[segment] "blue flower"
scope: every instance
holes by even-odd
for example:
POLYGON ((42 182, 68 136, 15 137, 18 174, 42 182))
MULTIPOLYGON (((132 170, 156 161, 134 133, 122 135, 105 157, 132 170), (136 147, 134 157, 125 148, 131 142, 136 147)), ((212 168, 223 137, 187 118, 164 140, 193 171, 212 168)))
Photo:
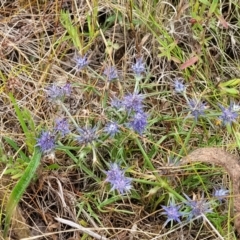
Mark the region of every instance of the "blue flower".
POLYGON ((67 120, 63 118, 59 118, 55 120, 55 126, 54 130, 57 132, 58 132, 63 136, 67 135, 70 131, 69 129, 69 125, 67 120))
POLYGON ((121 100, 117 98, 113 98, 111 101, 111 107, 118 109, 118 110, 122 108, 123 107, 122 102, 121 100))
POLYGON ((162 204, 162 208, 166 211, 163 212, 164 215, 167 215, 167 219, 163 225, 164 228, 168 223, 169 222, 178 221, 176 222, 181 223, 180 217, 183 216, 183 212, 182 214, 179 210, 181 208, 181 204, 180 206, 177 206, 173 200, 171 202, 170 200, 169 206, 163 206, 162 204))
POLYGON ((84 57, 81 56, 77 57, 76 60, 76 68, 79 70, 81 70, 89 64, 88 60, 86 55, 82 56, 84 57))
POLYGON ((226 197, 229 192, 230 191, 224 188, 218 188, 220 189, 215 189, 215 190, 213 194, 214 197, 217 198, 221 203, 222 201, 222 200, 226 197))
POLYGON ((132 69, 134 73, 138 76, 140 76, 144 71, 145 73, 145 63, 144 65, 143 60, 142 58, 138 58, 136 61, 136 62, 133 66, 132 64, 132 69))
POLYGON ((115 163, 111 164, 110 165, 110 169, 104 173, 107 175, 105 181, 110 183, 112 188, 111 187, 111 191, 116 190, 122 194, 126 193, 130 191, 132 187, 131 182, 132 181, 131 179, 124 176, 125 172, 121 169, 120 168, 118 164, 115 163))
POLYGON ((129 111, 133 111, 137 112, 142 111, 143 107, 142 100, 143 102, 143 96, 140 94, 135 93, 131 94, 125 95, 122 101, 122 105, 125 109, 126 111, 131 112, 129 111))
POLYGON ((206 105, 199 100, 195 99, 190 99, 188 103, 190 108, 191 113, 194 117, 197 122, 198 117, 202 115, 204 115, 205 106, 206 105))
POLYGON ((36 146, 39 146, 42 153, 48 153, 52 151, 55 147, 55 137, 52 133, 48 131, 44 131, 44 133, 43 131, 38 139, 37 137, 37 142, 36 146))
POLYGON ((115 67, 113 66, 107 66, 104 71, 105 72, 103 72, 106 77, 107 77, 108 81, 112 81, 113 79, 117 79, 118 77, 118 73, 115 67))
POLYGON ((49 98, 53 100, 53 101, 62 100, 67 96, 70 96, 71 92, 71 85, 68 83, 66 84, 62 87, 58 86, 54 84, 50 86, 47 90, 47 94, 49 98))
POLYGON ((219 118, 225 125, 230 124, 231 126, 232 122, 236 121, 237 116, 238 118, 238 113, 233 110, 233 106, 235 106, 231 103, 229 107, 230 108, 224 108, 223 106, 219 105, 222 111, 222 115, 219 118))
POLYGON ((198 217, 204 214, 212 212, 211 203, 212 202, 208 202, 204 199, 204 195, 202 195, 202 198, 198 200, 192 199, 191 199, 185 194, 183 195, 186 197, 187 201, 185 202, 187 206, 188 206, 192 209, 191 210, 188 214, 188 220, 190 220, 196 217, 198 217))
POLYGON ((136 112, 131 120, 130 119, 129 125, 133 130, 141 135, 142 135, 142 134, 145 130, 147 126, 147 114, 142 111, 138 111, 140 112, 136 112))
POLYGON ((176 80, 175 78, 174 85, 175 91, 178 93, 183 93, 186 89, 186 88, 181 79, 177 78, 176 80))
POLYGON ((113 122, 108 123, 105 127, 104 130, 104 132, 106 132, 108 134, 112 137, 116 135, 119 131, 119 125, 118 127, 117 123, 113 122))
POLYGON ((81 135, 76 137, 77 141, 81 144, 86 144, 91 143, 98 138, 97 137, 96 131, 97 131, 96 127, 92 128, 87 127, 85 128, 78 128, 77 130, 80 134, 81 135))

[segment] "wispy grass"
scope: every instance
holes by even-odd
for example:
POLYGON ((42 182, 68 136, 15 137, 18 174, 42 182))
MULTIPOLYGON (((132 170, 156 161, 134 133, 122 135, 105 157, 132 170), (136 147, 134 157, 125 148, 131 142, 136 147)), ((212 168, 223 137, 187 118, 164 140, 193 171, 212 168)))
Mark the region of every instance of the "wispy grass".
MULTIPOLYGON (((212 165, 209 158, 209 165, 201 163, 181 166, 181 158, 196 148, 212 146, 223 148, 236 154, 240 145, 239 126, 239 33, 239 5, 237 1, 222 3, 218 1, 190 1, 186 4, 181 1, 142 1, 111 2, 87 1, 80 6, 76 0, 68 4, 60 1, 53 3, 40 2, 24 5, 25 14, 11 6, 13 13, 10 18, 3 2, 0 12, 5 20, 5 25, 0 24, 2 51, 3 60, 0 69, 1 85, 0 110, 2 145, 1 156, 3 165, 9 167, 5 172, 18 181, 9 196, 5 195, 9 203, 2 203, 4 237, 11 233, 9 229, 14 208, 25 208, 26 225, 35 226, 38 235, 56 231, 55 225, 59 219, 69 219, 61 223, 61 230, 65 230, 64 223, 81 224, 83 233, 75 232, 75 237, 85 238, 89 237, 87 228, 91 228, 91 234, 112 239, 164 239, 187 239, 190 235, 196 239, 236 239, 233 211, 231 181, 222 168, 212 165), (57 118, 67 119, 70 131, 61 135, 61 128, 56 129, 57 118), (230 190, 221 202, 214 196, 214 190, 222 187, 230 190), (41 219, 44 227, 39 230, 33 219, 41 219), (184 88, 176 90, 175 81, 179 79, 184 88), (170 206, 176 213, 167 212, 170 206), (51 217, 52 230, 48 229, 51 217), (34 175, 37 179, 29 185, 34 175), (109 128, 112 122, 116 129, 109 128), (205 206, 200 209, 199 202, 205 206), (57 87, 49 91, 50 86, 57 87)), ((73 234, 61 232, 61 238, 71 238, 73 234)), ((13 224, 11 234, 18 234, 13 224)), ((25 235, 20 238, 32 239, 25 235)))

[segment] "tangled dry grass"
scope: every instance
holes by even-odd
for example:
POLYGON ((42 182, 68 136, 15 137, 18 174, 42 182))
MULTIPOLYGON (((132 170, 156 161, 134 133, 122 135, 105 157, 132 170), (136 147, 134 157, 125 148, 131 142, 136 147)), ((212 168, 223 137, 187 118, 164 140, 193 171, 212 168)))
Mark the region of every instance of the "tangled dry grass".
MULTIPOLYGON (((182 60, 198 56, 200 63, 192 70, 188 70, 184 73, 190 89, 190 94, 195 91, 201 95, 207 94, 207 100, 217 106, 212 97, 220 82, 239 77, 240 38, 239 33, 239 8, 237 1, 222 3, 222 14, 219 18, 217 27, 211 27, 214 23, 210 15, 192 16, 189 1, 104 1, 62 0, 49 1, 44 0, 1 0, 0 5, 0 81, 1 85, 0 89, 1 173, 0 199, 3 213, 11 189, 27 164, 22 161, 14 149, 10 147, 5 137, 13 139, 22 151, 28 154, 28 145, 9 95, 13 94, 33 135, 37 137, 42 128, 54 125, 52 120, 63 114, 63 110, 57 106, 52 105, 46 97, 45 88, 52 83, 59 85, 70 83, 74 86, 72 95, 65 103, 70 113, 79 124, 90 119, 95 122, 106 121, 107 117, 102 106, 103 94, 107 89, 105 83, 98 80, 93 73, 102 74, 105 66, 111 64, 122 70, 119 83, 108 88, 111 99, 125 91, 132 92, 135 83, 127 80, 133 76, 129 69, 137 55, 145 59, 149 74, 144 81, 145 87, 143 91, 148 97, 146 107, 156 114, 156 119, 164 119, 161 123, 153 119, 151 125, 152 130, 151 139, 141 138, 145 147, 151 151, 152 143, 158 143, 160 135, 163 139, 160 149, 152 158, 158 172, 169 178, 175 188, 181 184, 179 179, 184 175, 190 174, 168 166, 164 163, 165 152, 178 152, 177 140, 183 146, 183 138, 173 130, 182 123, 171 121, 172 113, 184 114, 184 101, 175 94, 170 100, 167 95, 172 89, 171 80, 183 73, 178 69, 185 69, 182 62, 171 51, 175 47, 183 52, 182 60), (62 10, 69 11, 73 25, 78 27, 79 39, 82 48, 78 49, 72 42, 71 38, 60 20, 62 10), (75 58, 86 53, 89 59, 92 73, 75 71, 75 58), (200 34, 196 37, 195 21, 201 24, 200 34), (164 139, 171 131, 173 137, 164 139), (164 114, 171 115, 165 122, 164 114), (178 176, 173 181, 171 176, 178 176), (170 41, 170 35, 175 41, 170 41)), ((186 227, 184 225, 172 230, 162 228, 164 219, 158 206, 165 192, 161 189, 151 192, 143 188, 140 183, 136 183, 135 188, 142 189, 143 193, 139 198, 131 199, 127 196, 116 202, 104 203, 106 196, 104 184, 98 184, 80 168, 67 154, 56 151, 56 153, 42 157, 41 164, 35 177, 28 188, 17 208, 9 235, 9 239, 93 239, 99 237, 111 239, 131 240, 136 239, 183 239, 187 240, 200 239, 218 239, 219 235, 205 222, 186 227), (73 222, 87 228, 98 235, 91 237, 88 233, 77 230, 73 222), (153 204, 151 199, 153 195, 157 202, 153 204), (63 219, 71 221, 66 224, 63 219)), ((232 136, 220 130, 213 139, 202 126, 196 126, 196 133, 188 145, 193 147, 223 140, 222 145, 232 145, 232 136)), ((134 152, 128 156, 134 164, 136 175, 154 178, 152 172, 141 172, 143 158, 140 152, 134 152)), ((228 186, 229 180, 220 169, 207 170, 215 182, 223 182, 228 186), (214 171, 221 172, 215 177, 214 171)), ((110 157, 102 145, 98 150, 103 159, 110 157)), ((91 166, 93 156, 89 155, 84 161, 91 166)), ((229 230, 227 239, 235 239, 234 232, 229 230)), ((129 141, 129 149, 134 149, 135 145, 129 141)), ((101 175, 101 171, 95 171, 96 177, 101 175)))

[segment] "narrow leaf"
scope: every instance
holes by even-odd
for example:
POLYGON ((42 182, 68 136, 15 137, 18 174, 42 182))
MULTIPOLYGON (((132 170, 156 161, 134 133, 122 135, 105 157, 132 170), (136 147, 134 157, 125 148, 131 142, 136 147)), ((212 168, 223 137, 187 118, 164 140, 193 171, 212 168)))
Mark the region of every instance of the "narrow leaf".
POLYGON ((195 56, 191 58, 184 63, 180 66, 180 70, 184 70, 186 68, 191 66, 197 62, 199 58, 197 57, 199 56, 195 56))
POLYGON ((22 176, 17 183, 13 189, 11 193, 8 201, 6 207, 6 214, 4 230, 3 232, 4 238, 6 238, 9 230, 11 219, 15 210, 17 205, 21 199, 28 186, 34 175, 40 163, 41 155, 41 153, 38 148, 35 148, 33 157, 32 158, 28 166, 25 170, 22 176))

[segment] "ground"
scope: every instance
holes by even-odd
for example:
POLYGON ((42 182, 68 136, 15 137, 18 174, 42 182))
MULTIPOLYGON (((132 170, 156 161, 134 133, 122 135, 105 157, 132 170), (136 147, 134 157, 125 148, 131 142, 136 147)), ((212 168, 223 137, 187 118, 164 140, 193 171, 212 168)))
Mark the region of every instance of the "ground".
POLYGON ((239 132, 239 121, 240 51, 239 47, 240 7, 238 1, 199 0, 195 1, 180 1, 142 0, 137 1, 25 0, 2 0, 0 4, 0 110, 1 130, 0 167, 1 239, 114 239, 118 240, 149 239, 230 239, 239 239, 237 224, 239 209, 235 202, 239 194, 238 177, 240 137, 239 132), (182 158, 201 148, 201 157, 195 156, 187 162, 182 158), (213 147, 213 152, 209 153, 207 147, 213 147), (218 159, 224 149, 224 158, 218 159), (220 196, 215 192, 224 193, 220 196))

